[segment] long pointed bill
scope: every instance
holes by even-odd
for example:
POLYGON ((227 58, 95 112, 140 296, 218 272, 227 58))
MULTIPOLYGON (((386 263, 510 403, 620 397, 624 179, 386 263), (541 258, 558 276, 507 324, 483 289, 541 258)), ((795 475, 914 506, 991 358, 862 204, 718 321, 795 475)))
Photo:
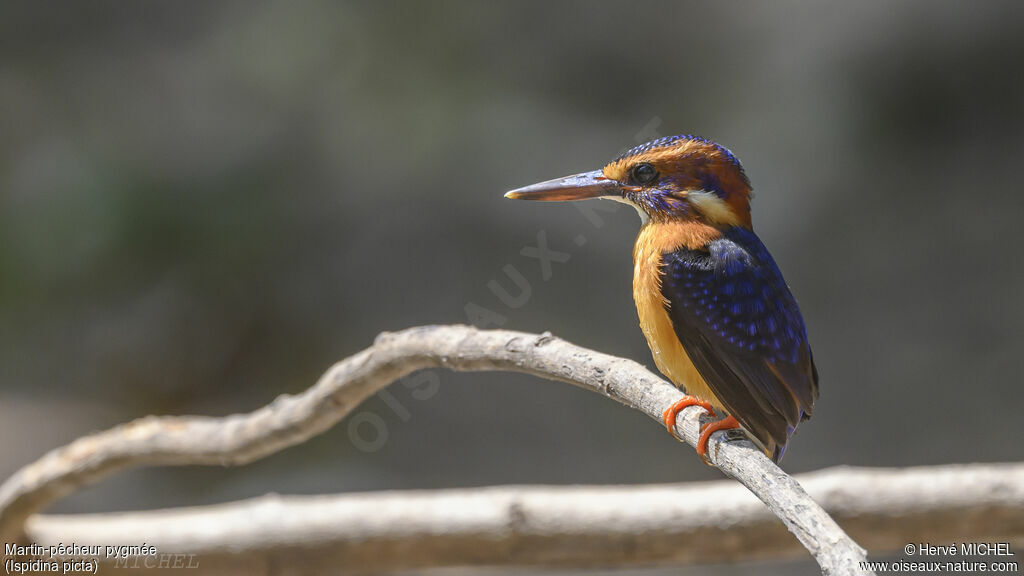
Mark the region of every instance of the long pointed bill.
POLYGON ((510 191, 505 194, 505 198, 544 201, 569 201, 621 194, 621 188, 618 182, 604 177, 601 170, 597 170, 542 182, 510 191))

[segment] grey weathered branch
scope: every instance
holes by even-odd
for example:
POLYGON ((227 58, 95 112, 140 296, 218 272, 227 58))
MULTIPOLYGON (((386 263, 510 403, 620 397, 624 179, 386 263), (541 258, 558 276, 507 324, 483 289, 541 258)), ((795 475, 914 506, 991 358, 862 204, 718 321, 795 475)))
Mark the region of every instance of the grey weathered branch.
MULTIPOLYGON (((419 369, 441 367, 462 371, 513 370, 573 384, 599 393, 643 412, 660 423, 662 412, 682 396, 679 391, 635 362, 581 348, 547 334, 537 335, 506 331, 483 331, 464 326, 429 326, 380 335, 373 346, 336 364, 311 388, 297 396, 283 396, 254 412, 223 417, 148 417, 82 438, 55 450, 17 472, 0 486, 0 540, 9 541, 21 535, 28 516, 76 489, 125 468, 149 465, 241 465, 296 444, 330 428, 370 395, 395 380, 419 369)), ((857 564, 866 554, 799 485, 746 440, 727 432, 714 435, 709 444, 709 459, 726 474, 740 481, 776 515, 817 560, 824 574, 864 574, 857 564)), ((677 420, 676 433, 694 446, 702 410, 690 407, 677 420)))
MULTIPOLYGON (((27 526, 28 538, 39 543, 75 542, 84 545, 138 545, 140 533, 163 554, 184 553, 202 568, 224 575, 254 573, 253 566, 288 566, 291 572, 315 573, 336 565, 361 574, 455 565, 570 567, 728 562, 798 557, 804 549, 753 495, 735 482, 721 481, 680 485, 545 487, 535 486, 292 497, 272 495, 218 506, 142 512, 64 516, 33 515, 27 526)), ((877 553, 902 552, 907 543, 996 542, 1024 543, 1024 464, 976 464, 898 469, 836 468, 799 476, 800 483, 851 535, 877 553)))

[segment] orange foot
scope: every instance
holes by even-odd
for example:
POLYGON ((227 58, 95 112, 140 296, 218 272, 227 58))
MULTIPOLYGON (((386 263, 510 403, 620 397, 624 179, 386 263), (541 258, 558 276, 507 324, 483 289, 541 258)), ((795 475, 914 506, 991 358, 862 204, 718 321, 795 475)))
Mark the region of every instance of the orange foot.
POLYGON ((707 402, 692 396, 686 395, 663 412, 663 421, 669 433, 678 440, 680 440, 676 435, 674 430, 675 426, 675 422, 680 411, 690 406, 699 406, 705 409, 710 416, 715 417, 716 415, 711 405, 707 402))
POLYGON ((706 454, 708 441, 711 435, 718 431, 739 428, 740 426, 735 417, 731 415, 721 420, 707 423, 702 426, 696 449, 698 454, 704 461, 706 465, 711 465, 707 458, 706 454))

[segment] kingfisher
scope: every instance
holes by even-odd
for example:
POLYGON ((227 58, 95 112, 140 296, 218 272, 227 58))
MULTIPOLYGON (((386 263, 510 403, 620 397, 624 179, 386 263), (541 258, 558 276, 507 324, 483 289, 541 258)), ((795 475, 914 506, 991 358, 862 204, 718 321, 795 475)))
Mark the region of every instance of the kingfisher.
POLYGON ((656 139, 626 151, 601 169, 538 183, 507 192, 505 198, 547 201, 572 201, 593 198, 609 199, 633 205, 643 222, 633 249, 633 294, 641 328, 659 370, 687 395, 664 411, 663 422, 673 436, 677 413, 689 406, 701 406, 714 420, 702 424, 696 450, 705 463, 708 439, 716 431, 743 427, 771 459, 778 463, 799 423, 809 418, 818 393, 818 377, 801 312, 775 261, 752 228, 750 204, 753 188, 738 158, 725 147, 699 136, 681 135, 656 139))

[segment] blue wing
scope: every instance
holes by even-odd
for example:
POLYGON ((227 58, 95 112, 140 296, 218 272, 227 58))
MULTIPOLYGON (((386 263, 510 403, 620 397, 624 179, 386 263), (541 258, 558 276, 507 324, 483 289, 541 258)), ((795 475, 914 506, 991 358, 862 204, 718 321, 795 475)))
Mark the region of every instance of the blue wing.
POLYGON ((818 379, 803 320, 796 302, 770 254, 753 232, 743 228, 732 228, 702 250, 682 249, 663 255, 662 291, 675 332, 693 363, 712 391, 730 413, 760 442, 776 461, 782 456, 789 438, 801 420, 809 418, 818 392, 818 379))

